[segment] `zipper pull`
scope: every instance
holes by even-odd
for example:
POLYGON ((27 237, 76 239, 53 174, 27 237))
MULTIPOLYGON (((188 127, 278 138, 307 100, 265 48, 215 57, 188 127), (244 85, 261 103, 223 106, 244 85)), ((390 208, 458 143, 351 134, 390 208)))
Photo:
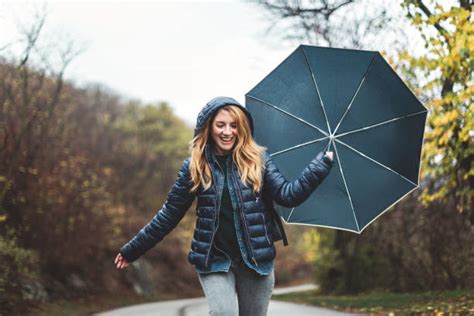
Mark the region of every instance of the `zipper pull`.
POLYGON ((259 266, 258 265, 254 257, 251 258, 253 262, 255 265, 255 266, 259 266))

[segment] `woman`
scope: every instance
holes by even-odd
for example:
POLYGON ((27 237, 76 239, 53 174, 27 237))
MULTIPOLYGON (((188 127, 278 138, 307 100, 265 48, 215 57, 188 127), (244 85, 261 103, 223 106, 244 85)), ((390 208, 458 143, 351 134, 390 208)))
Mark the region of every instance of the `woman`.
POLYGON ((218 97, 211 100, 199 113, 193 139, 190 144, 191 157, 184 160, 175 183, 171 189, 163 206, 149 223, 142 228, 120 251, 115 260, 116 268, 123 269, 164 238, 179 222, 197 196, 197 220, 188 260, 194 266, 209 304, 211 315, 266 315, 269 302, 274 285, 274 275, 275 241, 282 240, 286 246, 287 242, 281 221, 273 208, 273 201, 287 207, 294 207, 304 202, 328 174, 332 166, 333 152, 320 153, 306 166, 299 178, 291 182, 286 180, 264 148, 260 146, 253 139, 253 122, 250 113, 234 99, 226 97, 218 97))

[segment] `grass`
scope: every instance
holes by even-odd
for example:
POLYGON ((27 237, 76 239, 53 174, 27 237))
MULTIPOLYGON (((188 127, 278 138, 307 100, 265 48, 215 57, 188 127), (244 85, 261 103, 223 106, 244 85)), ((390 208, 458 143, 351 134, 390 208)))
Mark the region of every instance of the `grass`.
POLYGON ((279 295, 274 295, 272 299, 318 306, 348 312, 370 314, 403 315, 474 315, 474 289, 436 292, 400 293, 377 292, 354 295, 344 295, 338 296, 323 295, 315 291, 310 291, 279 295))

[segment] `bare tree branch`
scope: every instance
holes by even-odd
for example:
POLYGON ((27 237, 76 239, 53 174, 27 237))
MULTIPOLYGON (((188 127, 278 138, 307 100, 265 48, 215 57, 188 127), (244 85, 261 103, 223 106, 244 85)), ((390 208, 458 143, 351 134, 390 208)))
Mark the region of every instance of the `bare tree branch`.
MULTIPOLYGON (((308 40, 311 44, 355 48, 373 48, 369 46, 373 43, 367 37, 377 34, 383 29, 388 31, 393 21, 392 12, 386 9, 386 5, 378 5, 367 0, 317 0, 313 1, 285 0, 258 0, 252 2, 259 6, 271 17, 272 23, 267 32, 271 29, 275 29, 280 25, 286 23, 291 25, 283 30, 280 36, 286 38, 303 39, 308 40)), ((402 37, 402 33, 396 35, 402 37)))
POLYGON ((39 13, 37 12, 35 16, 36 23, 31 24, 29 29, 24 28, 23 26, 19 26, 22 34, 26 41, 26 46, 22 54, 23 56, 20 61, 18 68, 20 68, 26 64, 30 56, 31 51, 36 44, 38 40, 45 23, 47 15, 45 11, 39 13))
MULTIPOLYGON (((428 18, 432 16, 433 15, 431 11, 429 9, 423 2, 422 0, 414 0, 414 1, 422 11, 428 18)), ((447 36, 447 32, 440 24, 436 22, 434 25, 437 30, 446 38, 447 36)))

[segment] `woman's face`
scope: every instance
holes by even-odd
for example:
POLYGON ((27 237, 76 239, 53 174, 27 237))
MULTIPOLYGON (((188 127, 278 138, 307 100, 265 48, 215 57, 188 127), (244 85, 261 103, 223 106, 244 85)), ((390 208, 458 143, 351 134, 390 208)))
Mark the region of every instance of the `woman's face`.
POLYGON ((231 152, 236 140, 237 136, 237 128, 236 123, 229 112, 221 109, 216 115, 212 124, 211 134, 214 141, 216 145, 216 150, 218 155, 222 155, 227 154, 231 152))

